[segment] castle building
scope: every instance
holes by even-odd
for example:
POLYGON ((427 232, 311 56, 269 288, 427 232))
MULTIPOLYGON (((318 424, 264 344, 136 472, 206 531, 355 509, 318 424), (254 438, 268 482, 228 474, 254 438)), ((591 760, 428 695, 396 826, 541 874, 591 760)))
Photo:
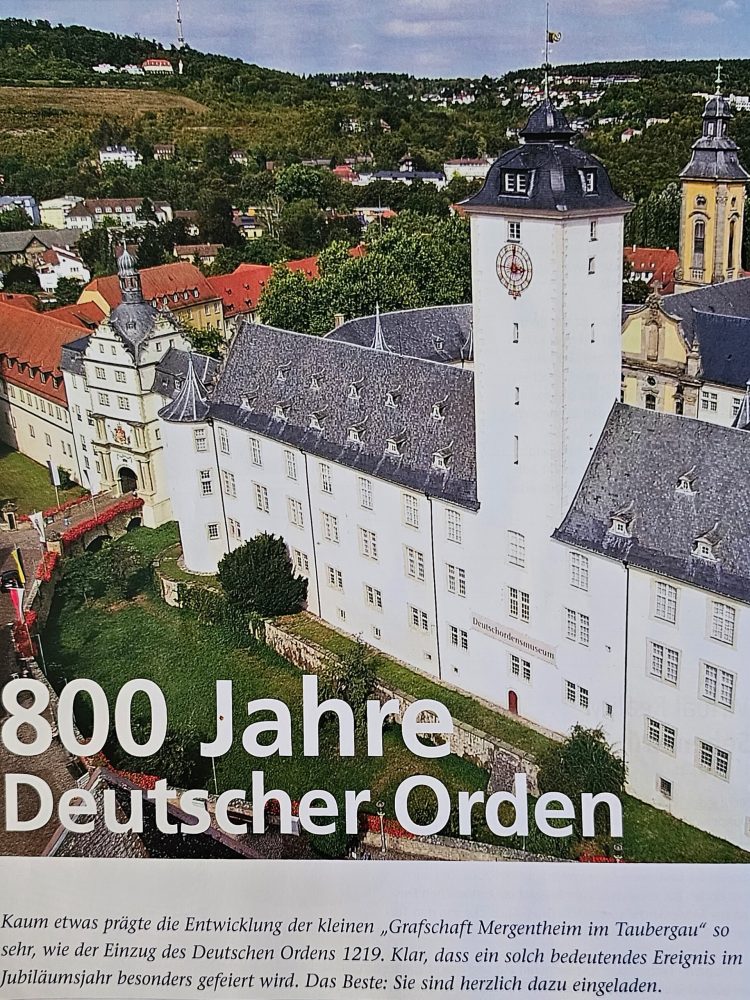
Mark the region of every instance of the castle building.
MULTIPOLYGON (((151 528, 171 518, 169 490, 163 465, 163 445, 158 411, 174 392, 174 380, 187 370, 190 346, 183 329, 171 313, 144 300, 141 277, 129 252, 125 249, 118 261, 119 302, 92 333, 71 338, 62 349, 61 363, 73 431, 86 473, 85 483, 95 492, 107 490, 122 494, 135 491, 144 499, 143 522, 151 528)), ((215 363, 209 358, 196 358, 203 379, 207 379, 215 363)))
POLYGON ((750 848, 750 799, 745 729, 750 693, 742 667, 750 648, 750 565, 743 540, 750 530, 745 478, 750 454, 750 436, 740 431, 619 403, 623 220, 630 206, 615 194, 601 162, 572 145, 573 133, 562 113, 546 100, 530 117, 518 146, 492 164, 482 190, 465 203, 472 234, 473 312, 425 310, 345 324, 321 339, 242 321, 213 386, 205 386, 193 357, 180 390, 161 411, 167 478, 188 569, 211 573, 226 552, 264 530, 284 537, 297 572, 309 578, 309 611, 431 676, 488 700, 510 713, 564 735, 575 724, 600 727, 626 758, 631 793, 735 844, 750 848))

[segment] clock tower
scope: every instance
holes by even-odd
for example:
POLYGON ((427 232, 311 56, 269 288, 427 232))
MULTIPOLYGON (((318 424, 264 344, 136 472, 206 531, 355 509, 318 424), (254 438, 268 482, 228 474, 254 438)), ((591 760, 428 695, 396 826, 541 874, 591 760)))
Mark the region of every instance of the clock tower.
POLYGON ((523 144, 500 157, 491 168, 481 191, 463 204, 471 219, 474 322, 478 487, 481 505, 500 506, 506 516, 522 525, 533 511, 549 536, 568 509, 609 412, 620 395, 620 351, 623 221, 631 206, 614 193, 601 161, 573 146, 574 134, 563 114, 547 99, 533 112, 521 134, 523 144))

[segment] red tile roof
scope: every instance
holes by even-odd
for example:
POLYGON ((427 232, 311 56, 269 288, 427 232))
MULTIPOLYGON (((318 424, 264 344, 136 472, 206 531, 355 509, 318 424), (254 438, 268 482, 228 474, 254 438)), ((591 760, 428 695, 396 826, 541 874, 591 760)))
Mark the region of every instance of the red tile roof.
MULTIPOLYGON (((156 300, 157 307, 166 304, 168 308, 177 308, 186 307, 191 303, 215 300, 218 296, 200 270, 190 262, 178 262, 144 269, 140 271, 144 299, 151 301, 156 300), (183 297, 185 292, 190 293, 188 298, 183 297), (175 293, 179 297, 174 300, 175 293), (168 300, 165 304, 164 297, 168 300)), ((113 275, 95 279, 88 283, 86 290, 95 291, 102 295, 112 309, 121 302, 121 292, 118 277, 113 275)))
POLYGON ((10 293, 2 292, 0 295, 0 302, 29 310, 38 311, 38 303, 36 297, 30 294, 16 293, 10 293))
POLYGON ((634 246, 625 248, 624 255, 629 262, 635 275, 649 275, 649 283, 652 284, 658 281, 662 294, 670 294, 674 291, 675 283, 674 279, 675 271, 680 262, 678 253, 672 249, 651 248, 634 246))
POLYGON ((49 311, 45 314, 65 322, 75 324, 85 329, 91 329, 97 326, 106 316, 95 302, 87 302, 58 307, 49 311))
POLYGON ((67 402, 60 366, 61 350, 63 345, 79 339, 81 335, 81 328, 44 313, 33 312, 27 309, 0 303, 0 354, 2 374, 7 381, 66 406, 67 402), (46 381, 42 383, 41 374, 46 375, 46 381))

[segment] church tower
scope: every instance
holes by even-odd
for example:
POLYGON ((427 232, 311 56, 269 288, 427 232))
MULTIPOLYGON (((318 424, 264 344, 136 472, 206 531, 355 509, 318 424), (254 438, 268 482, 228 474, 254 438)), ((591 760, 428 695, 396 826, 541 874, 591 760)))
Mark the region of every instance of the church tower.
POLYGON ((739 162, 737 144, 727 135, 727 126, 732 116, 728 100, 721 95, 719 66, 716 94, 707 101, 703 115, 702 136, 693 144, 691 160, 681 173, 682 192, 680 230, 680 264, 677 276, 677 291, 683 291, 736 278, 740 274, 745 194, 745 189, 750 176, 739 162))

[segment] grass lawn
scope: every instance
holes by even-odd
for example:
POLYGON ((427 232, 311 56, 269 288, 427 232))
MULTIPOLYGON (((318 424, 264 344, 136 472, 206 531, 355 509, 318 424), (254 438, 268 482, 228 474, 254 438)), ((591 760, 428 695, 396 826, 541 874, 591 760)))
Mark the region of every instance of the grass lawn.
POLYGON ((159 569, 167 579, 180 582, 189 582, 208 587, 220 588, 216 576, 189 573, 180 566, 178 561, 182 554, 181 544, 177 543, 164 550, 159 556, 159 569))
MULTIPOLYGON (((667 813, 626 795, 623 799, 624 829, 624 853, 627 860, 649 862, 720 863, 750 863, 750 854, 728 843, 674 818, 667 813)), ((551 745, 551 741, 543 735, 497 713, 470 697, 447 689, 381 654, 376 654, 377 674, 385 681, 416 697, 436 699, 446 705, 454 717, 536 756, 551 745)), ((303 614, 279 620, 280 626, 341 656, 354 646, 354 641, 303 614)))
MULTIPOLYGON (((0 499, 13 499, 18 505, 18 513, 27 513, 55 506, 56 502, 55 491, 51 484, 48 470, 25 456, 0 444, 0 499)), ((77 486, 68 490, 58 490, 61 503, 81 495, 86 492, 77 486)))

